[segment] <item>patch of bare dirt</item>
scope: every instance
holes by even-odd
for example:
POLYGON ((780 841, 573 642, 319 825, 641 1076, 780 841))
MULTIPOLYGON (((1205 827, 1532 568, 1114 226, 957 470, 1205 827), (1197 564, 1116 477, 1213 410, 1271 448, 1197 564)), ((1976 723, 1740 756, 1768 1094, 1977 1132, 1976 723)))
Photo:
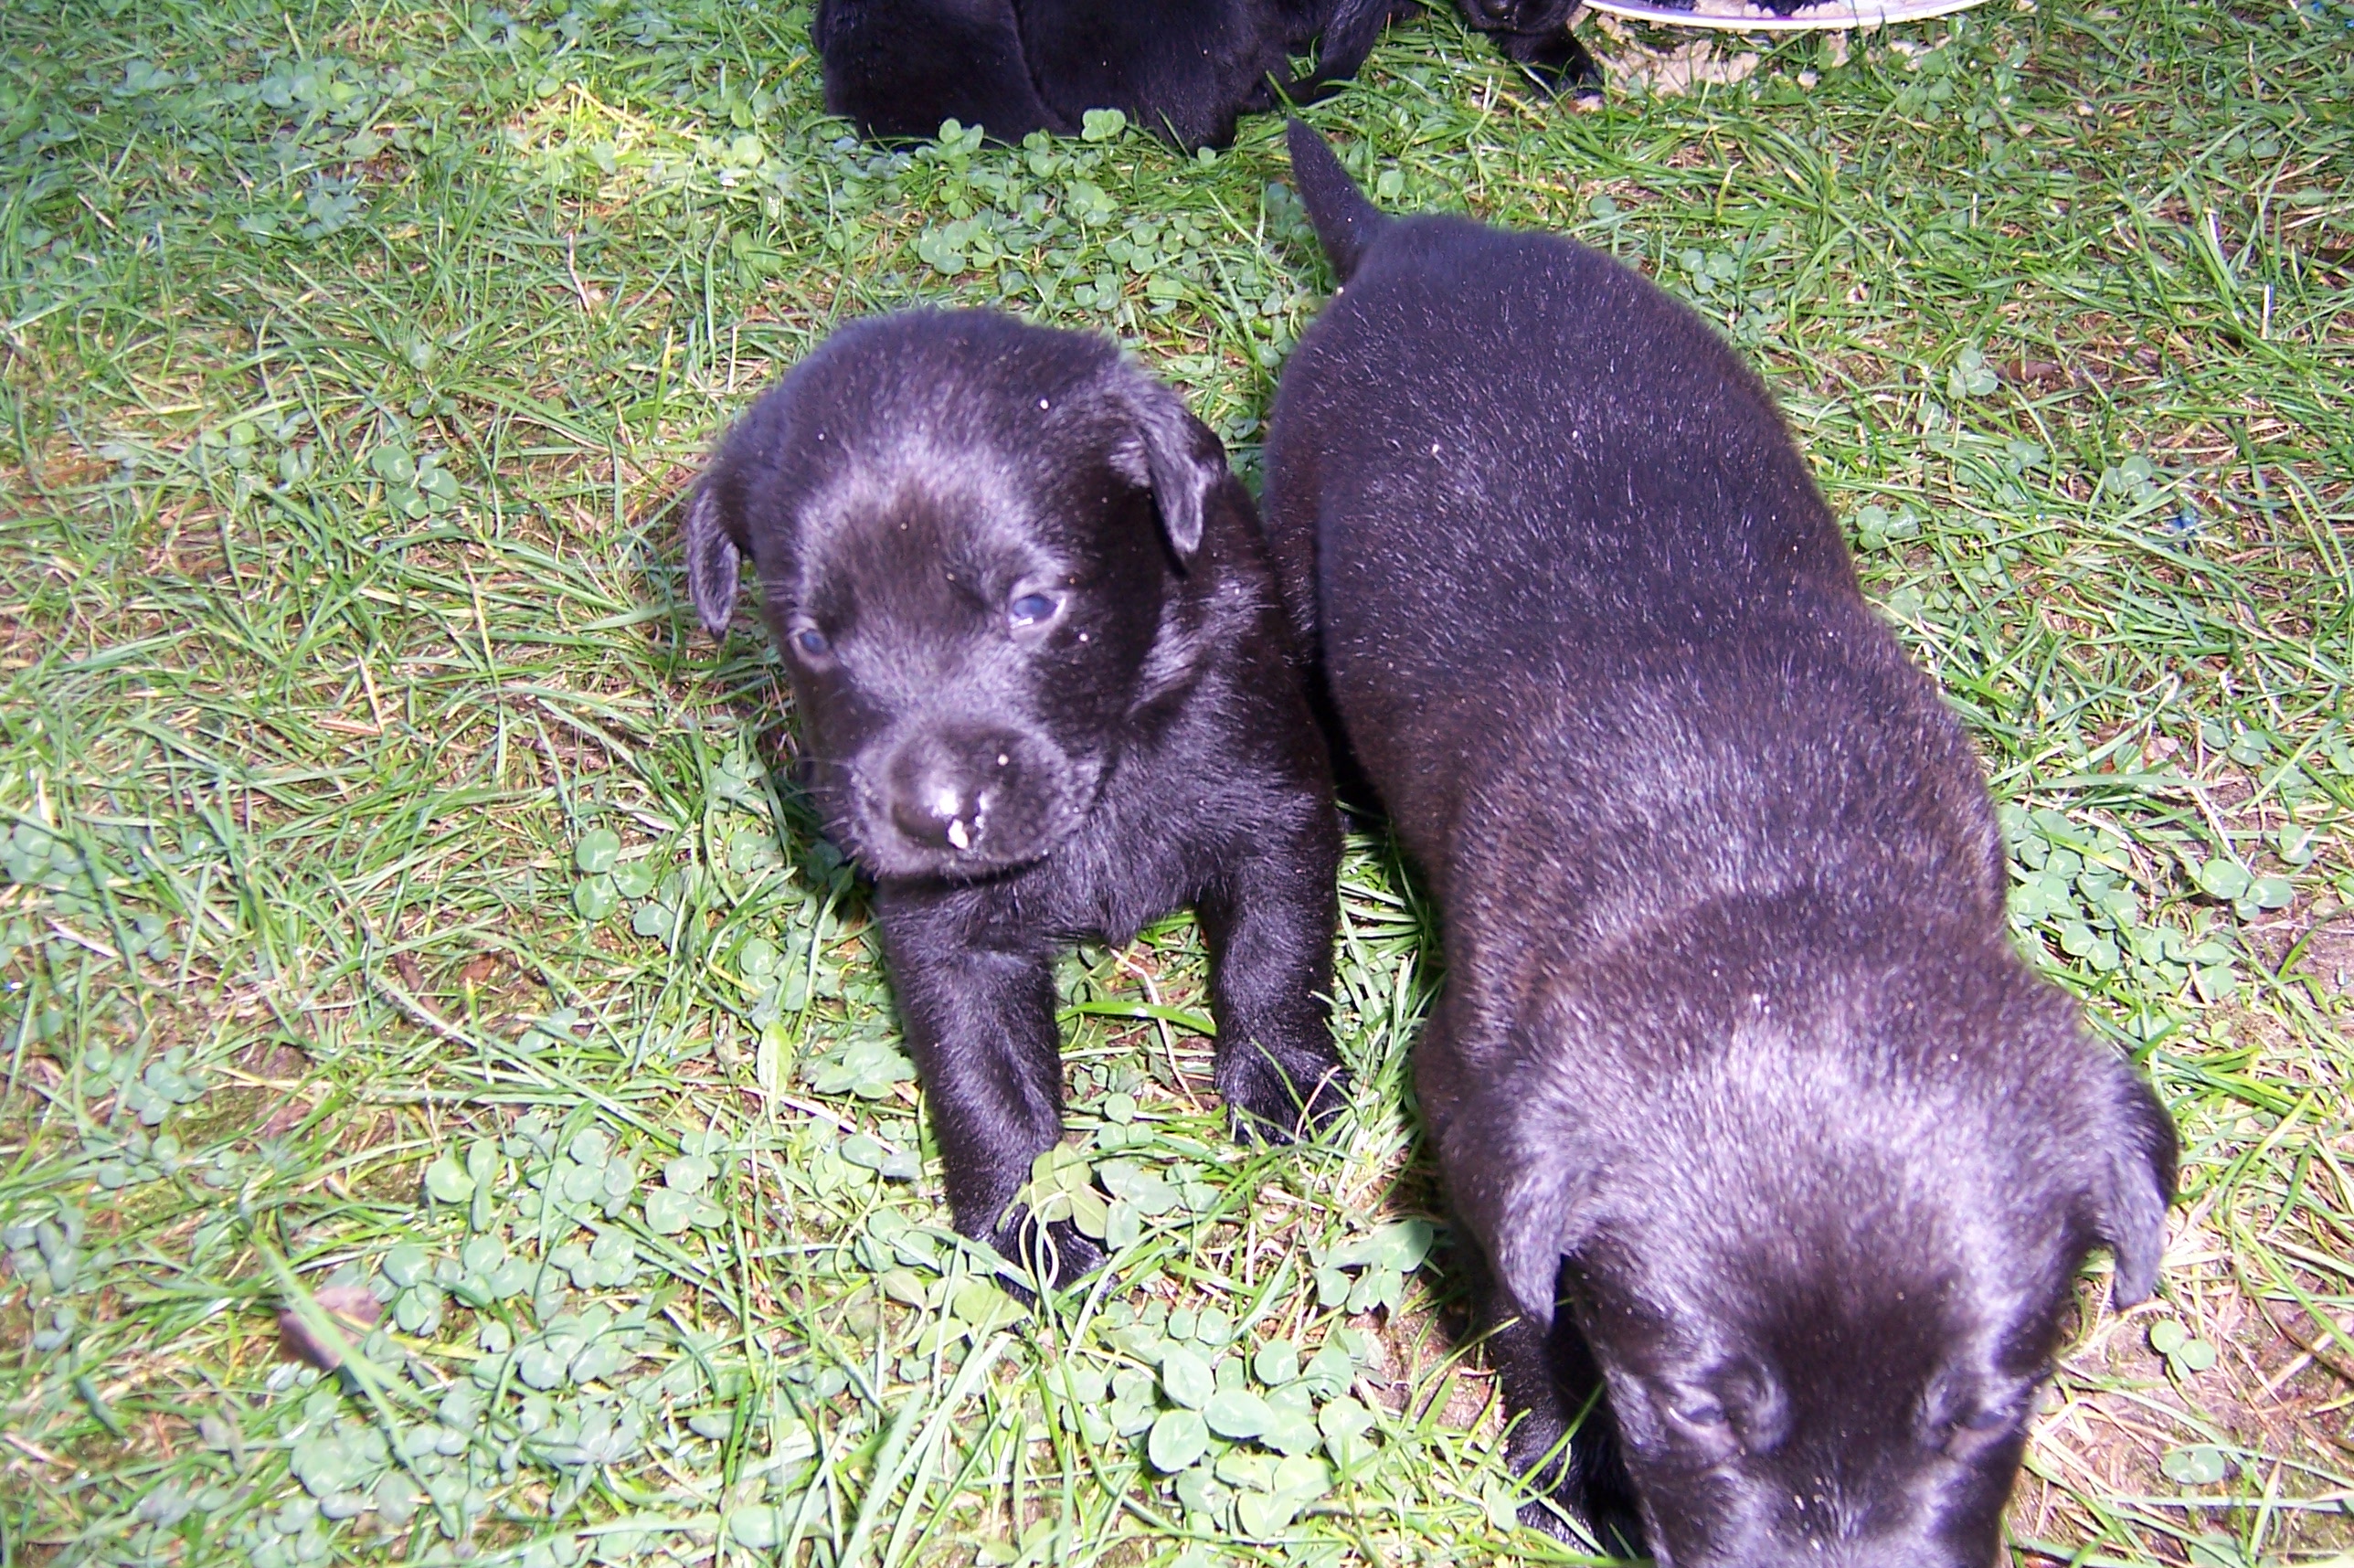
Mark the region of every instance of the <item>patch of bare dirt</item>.
MULTIPOLYGON (((2255 1542, 2260 1563, 2303 1561, 2354 1549, 2354 1521, 2344 1504, 2354 1489, 2354 1359, 2343 1348, 2354 1323, 2325 1319, 2285 1288, 2249 1285, 2245 1253, 2195 1220, 2170 1248, 2167 1296, 2118 1317, 2106 1314, 2088 1287, 2087 1310, 2099 1318, 2064 1365, 2038 1425, 2011 1518, 2015 1539, 2072 1545, 2096 1539, 2104 1527, 2083 1500, 2089 1497, 2134 1538, 2129 1543, 2111 1538, 2104 1554, 2140 1554, 2202 1568, 2243 1561, 2237 1542, 2255 1542), (2211 1366, 2167 1357, 2153 1346, 2152 1330, 2170 1323, 2215 1351, 2211 1366), (2184 1461, 2200 1451, 2219 1452, 2229 1461, 2221 1479, 2201 1481, 2184 1461)), ((2306 1300, 2332 1287, 2330 1281, 2309 1277, 2296 1283, 2306 1300)))
POLYGON ((2284 922, 2275 940, 2286 938, 2274 961, 2285 978, 2303 978, 2328 998, 2354 997, 2354 906, 2338 904, 2308 910, 2302 920, 2284 922))

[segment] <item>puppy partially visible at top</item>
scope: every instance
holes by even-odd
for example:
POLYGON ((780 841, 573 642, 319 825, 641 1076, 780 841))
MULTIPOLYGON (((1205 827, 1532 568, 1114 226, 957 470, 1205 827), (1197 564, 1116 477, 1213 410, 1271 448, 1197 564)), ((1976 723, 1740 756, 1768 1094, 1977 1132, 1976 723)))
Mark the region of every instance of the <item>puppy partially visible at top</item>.
MULTIPOLYGON (((1088 110, 1111 109, 1182 147, 1222 147, 1232 142, 1240 114, 1313 100, 1355 76, 1387 24, 1415 12, 1416 0, 819 0, 811 33, 823 64, 826 106, 876 139, 930 139, 948 119, 982 127, 991 140, 1015 143, 1034 131, 1076 134, 1088 110), (1294 77, 1291 61, 1312 53, 1314 69, 1294 77)), ((1549 91, 1598 85, 1600 73, 1567 26, 1578 0, 1461 0, 1469 25, 1490 34, 1549 91)))
POLYGON ((846 325, 762 397, 728 435, 688 504, 685 534, 690 594, 706 629, 726 631, 748 555, 793 689, 801 746, 829 834, 869 874, 906 1036, 923 1081, 956 1225, 1051 1287, 1089 1272, 1105 1254, 1066 1219, 1040 1229, 1016 1200, 1037 1157, 1060 1138, 1062 1085, 1053 963, 1083 938, 1120 945, 1172 908, 1194 906, 1210 955, 1216 1085, 1241 1134, 1282 1141, 1322 1124, 1341 1107, 1346 1079, 1327 1023, 1341 842, 1329 767, 1252 507, 1215 435, 1105 340, 1031 326, 990 312, 914 312, 846 325))
POLYGON ((2004 848, 1979 767, 1959 723, 1863 599, 1842 536, 1764 386, 1697 315, 1622 265, 1560 238, 1376 212, 1319 137, 1295 122, 1291 159, 1307 211, 1343 284, 1283 368, 1267 442, 1267 524, 1287 598, 1320 653, 1342 727, 1441 909, 1447 975, 1415 1056, 1420 1108, 1483 1296, 1519 1465, 1608 1543, 1647 1547, 1662 1568, 1992 1568, 2037 1397, 2072 1314, 2078 1266, 2106 1247, 2120 1307, 2154 1289, 2174 1181, 2175 1131, 2130 1065, 2084 1038, 2070 999, 2030 972, 2009 940, 2004 848))

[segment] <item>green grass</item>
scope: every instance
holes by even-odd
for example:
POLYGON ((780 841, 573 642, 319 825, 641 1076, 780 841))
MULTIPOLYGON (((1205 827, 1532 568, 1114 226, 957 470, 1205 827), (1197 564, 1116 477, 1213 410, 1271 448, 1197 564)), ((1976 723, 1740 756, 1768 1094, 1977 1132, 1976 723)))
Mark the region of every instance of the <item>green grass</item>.
MULTIPOLYGON (((1381 843, 1357 841, 1347 863, 1338 1027, 1360 1075, 1355 1114, 1319 1150, 1238 1154, 1209 1098, 1198 941, 1185 919, 1067 966, 1074 1147, 1115 1196, 1120 1262, 1060 1318, 1011 1312, 954 1243, 860 892, 768 766, 790 750, 783 687, 748 625, 715 650, 682 604, 672 505, 713 433, 840 319, 917 302, 989 303, 1119 336, 1254 463, 1275 369, 1324 289, 1267 117, 1215 159, 1182 158, 1129 132, 1016 151, 861 148, 821 115, 803 9, 678 0, 487 7, 15 0, 0 13, 0 1563, 609 1562, 1356 1563, 1575 1560, 1511 1520, 1490 1382, 1462 1347, 1403 1067, 1426 991, 1416 897, 1381 843), (383 1302, 340 1375, 282 1360, 274 1314, 383 1302), (1172 1482, 1204 1372, 1228 1431, 1172 1482)), ((2354 1549, 2354 1094, 2349 561, 2354 528, 2354 8, 1998 0, 1947 24, 1776 47, 1744 80, 1578 113, 1533 101, 1444 15, 1394 28, 1362 84, 1315 112, 1391 206, 1461 207, 1606 246, 1709 311, 1766 371, 1858 542, 1870 586, 1971 722, 2014 832, 2021 943, 2157 1080, 2183 1127, 2185 1202, 2162 1298, 2121 1320, 2087 1303, 2013 1513, 2020 1559, 2087 1564, 2343 1563, 2354 1549)))

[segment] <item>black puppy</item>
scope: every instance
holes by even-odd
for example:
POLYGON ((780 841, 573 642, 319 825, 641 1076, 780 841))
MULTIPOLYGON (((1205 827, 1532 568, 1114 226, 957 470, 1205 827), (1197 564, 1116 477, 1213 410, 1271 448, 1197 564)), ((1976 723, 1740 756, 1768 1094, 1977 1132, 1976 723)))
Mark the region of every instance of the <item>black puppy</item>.
MULTIPOLYGON (((1033 131, 1076 133, 1089 109, 1119 108, 1131 120, 1184 147, 1226 145, 1241 113, 1311 100, 1355 75, 1387 23, 1413 11, 1416 0, 820 0, 811 34, 823 64, 826 107, 879 138, 930 138, 948 118, 982 126, 994 140, 1014 143, 1033 131), (1313 48, 1318 65, 1305 76, 1292 78, 1290 59, 1313 48)), ((1536 72, 1549 90, 1596 83, 1599 76, 1566 26, 1578 0, 1463 0, 1472 26, 1496 33, 1511 57, 1536 72)))
POLYGON ((876 904, 905 1030, 927 1089, 957 1227, 1058 1283, 1088 1271, 1104 1254, 1064 1221, 1032 1237, 1015 1196, 1060 1133, 1061 1077, 1052 967, 1058 953, 1088 935, 1119 945, 1174 906, 1194 905, 1211 953, 1217 1086, 1243 1130, 1281 1139, 1338 1110, 1344 1079, 1327 1027, 1340 837, 1330 774, 1250 502, 1213 433, 1103 340, 1034 328, 994 313, 918 312, 863 322, 839 330, 742 418, 691 499, 685 530, 691 597, 715 636, 726 628, 748 552, 792 683, 816 799, 836 840, 877 880, 876 904))
POLYGON ((1699 318, 1621 265, 1561 238, 1375 212, 1316 135, 1294 122, 1292 163, 1310 215, 1343 283, 1283 371, 1268 444, 1268 524, 1288 599, 1320 642, 1338 715, 1443 911, 1447 981, 1417 1053, 1417 1091, 1454 1209, 1480 1254, 1518 1462, 1565 1505, 1675 1568, 1986 1568, 2080 1263, 2096 1245, 2113 1250, 2120 1305, 2153 1289, 2173 1180, 2172 1125, 2128 1066, 2082 1038, 2071 1002, 2025 969, 2004 928, 2005 858, 1979 769, 1959 726, 1861 599, 1842 538, 1765 388, 1699 318))

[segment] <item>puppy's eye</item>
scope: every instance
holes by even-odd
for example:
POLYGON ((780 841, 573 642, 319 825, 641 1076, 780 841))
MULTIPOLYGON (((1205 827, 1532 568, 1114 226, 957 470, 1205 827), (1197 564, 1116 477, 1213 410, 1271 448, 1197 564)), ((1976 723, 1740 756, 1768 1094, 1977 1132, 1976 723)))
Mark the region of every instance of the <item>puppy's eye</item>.
POLYGON ((1724 1462, 1744 1447, 1744 1435, 1734 1427, 1734 1413, 1724 1402, 1704 1389, 1686 1387, 1663 1389, 1661 1405, 1667 1417, 1659 1436, 1687 1455, 1709 1463, 1724 1462))
POLYGON ((2026 1413, 2020 1403, 1996 1393, 1960 1393, 1948 1396, 1950 1401, 1932 1421, 1929 1435, 1931 1442, 1956 1457, 1966 1458, 1986 1450, 2014 1434, 2026 1413))
POLYGON ((823 657, 830 650, 830 642, 822 632, 814 628, 804 628, 793 634, 793 641, 798 649, 805 655, 811 658, 823 657))
POLYGON ((1962 1420, 1962 1425, 1971 1430, 1983 1431, 1998 1429, 2009 1425, 2011 1414, 2006 1407, 1988 1405, 1971 1412, 1962 1420))
POLYGON ((1017 596, 1007 605, 1009 619, 1013 627, 1021 628, 1037 625, 1052 618, 1058 607, 1053 598, 1043 593, 1030 592, 1017 596))

